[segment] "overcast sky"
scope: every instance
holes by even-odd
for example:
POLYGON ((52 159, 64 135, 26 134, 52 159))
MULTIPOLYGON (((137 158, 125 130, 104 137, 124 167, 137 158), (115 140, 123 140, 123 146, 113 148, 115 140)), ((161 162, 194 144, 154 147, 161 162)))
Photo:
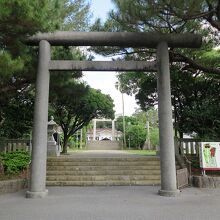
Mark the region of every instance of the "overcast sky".
MULTIPOLYGON (((116 114, 118 114, 122 113, 122 102, 121 93, 115 89, 115 84, 117 80, 116 76, 117 72, 91 72, 87 71, 89 72, 83 72, 84 75, 83 80, 84 80, 92 87, 97 89, 101 89, 102 93, 108 94, 112 97, 114 101, 116 114)), ((113 8, 113 6, 111 2, 111 0, 90 0, 91 4, 91 9, 93 13, 93 19, 100 17, 101 19, 105 20, 107 15, 108 11, 113 8)), ((125 115, 130 115, 135 112, 135 107, 139 107, 135 104, 135 100, 134 97, 124 95, 125 109, 125 115)), ((107 58, 100 56, 96 56, 95 60, 111 60, 111 58, 107 58)))

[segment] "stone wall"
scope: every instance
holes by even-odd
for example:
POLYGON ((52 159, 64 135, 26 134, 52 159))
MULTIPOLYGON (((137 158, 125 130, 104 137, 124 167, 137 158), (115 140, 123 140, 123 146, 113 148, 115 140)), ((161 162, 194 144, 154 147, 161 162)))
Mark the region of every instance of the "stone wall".
POLYGON ((87 145, 87 149, 90 150, 120 150, 120 146, 118 141, 106 141, 102 140, 104 141, 89 141, 87 145))
POLYGON ((193 186, 201 188, 220 188, 220 177, 214 176, 216 177, 212 176, 193 176, 192 180, 193 186))
POLYGON ((7 193, 16 192, 22 189, 24 189, 28 187, 28 180, 26 179, 16 179, 14 180, 8 180, 0 181, 0 194, 7 193))

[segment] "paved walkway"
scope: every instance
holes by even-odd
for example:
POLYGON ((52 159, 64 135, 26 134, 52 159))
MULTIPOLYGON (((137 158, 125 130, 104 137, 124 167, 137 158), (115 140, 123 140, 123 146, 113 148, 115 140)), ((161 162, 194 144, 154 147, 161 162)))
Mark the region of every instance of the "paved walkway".
POLYGON ((149 186, 137 187, 131 186, 133 187, 49 187, 49 196, 43 199, 28 199, 24 198, 25 191, 10 194, 0 195, 0 219, 3 220, 149 220, 220 220, 220 215, 219 207, 220 201, 220 189, 210 190, 204 189, 190 188, 184 189, 179 197, 170 198, 158 196, 156 193, 159 188, 149 186))

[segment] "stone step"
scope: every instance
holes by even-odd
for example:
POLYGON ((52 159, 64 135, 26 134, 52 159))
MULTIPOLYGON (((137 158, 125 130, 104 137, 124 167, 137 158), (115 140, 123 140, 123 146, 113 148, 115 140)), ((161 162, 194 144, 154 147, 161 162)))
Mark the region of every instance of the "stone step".
POLYGON ((111 141, 105 140, 107 141, 102 140, 104 141, 88 141, 87 145, 87 149, 90 150, 120 150, 121 146, 120 148, 120 144, 119 141, 111 141))
POLYGON ((160 185, 160 180, 137 180, 139 181, 133 180, 127 181, 48 181, 46 182, 47 186, 128 186, 132 185, 136 186, 141 185, 160 185))
POLYGON ((160 175, 107 175, 89 176, 75 176, 67 175, 63 176, 59 175, 61 176, 47 176, 47 180, 50 181, 133 181, 152 180, 160 180, 160 175))
POLYGON ((140 157, 106 157, 75 157, 62 156, 58 157, 49 157, 47 160, 47 162, 53 162, 57 161, 59 162, 61 161, 66 162, 70 161, 77 162, 82 162, 105 161, 105 162, 110 161, 144 161, 159 161, 159 157, 154 156, 140 157))
POLYGON ((102 186, 125 185, 160 185, 160 162, 158 157, 128 157, 130 156, 122 157, 115 157, 111 158, 107 157, 106 158, 100 157, 74 157, 63 156, 56 158, 48 158, 47 163, 47 185, 54 186, 102 186))
POLYGON ((79 161, 81 162, 73 161, 51 161, 47 162, 47 166, 137 166, 160 165, 160 162, 158 161, 106 161, 102 160, 104 161, 79 161))
POLYGON ((73 170, 65 171, 51 170, 47 171, 47 176, 51 176, 55 175, 59 176, 60 175, 77 175, 98 175, 160 175, 160 170, 156 169, 157 170, 96 170, 78 171, 80 170, 72 171, 73 170))
POLYGON ((152 165, 146 166, 129 166, 126 165, 122 166, 51 166, 47 167, 47 170, 50 171, 54 170, 59 171, 87 171, 104 170, 160 170, 160 166, 155 165, 151 166, 152 165))

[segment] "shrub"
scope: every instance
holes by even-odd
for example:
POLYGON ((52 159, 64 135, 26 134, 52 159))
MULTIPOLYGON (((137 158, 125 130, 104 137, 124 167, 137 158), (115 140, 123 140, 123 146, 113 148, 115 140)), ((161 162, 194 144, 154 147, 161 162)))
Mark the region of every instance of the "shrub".
POLYGON ((2 162, 4 169, 5 174, 14 174, 18 173, 23 170, 27 168, 30 162, 30 156, 29 152, 21 151, 16 151, 14 152, 6 153, 2 153, 0 154, 0 158, 2 161, 2 162))
POLYGON ((159 129, 156 127, 151 129, 150 138, 151 144, 155 150, 157 145, 158 147, 159 145, 159 129))
POLYGON ((133 148, 134 149, 138 149, 142 148, 146 139, 146 129, 141 125, 131 125, 126 131, 126 139, 127 147, 133 148))

